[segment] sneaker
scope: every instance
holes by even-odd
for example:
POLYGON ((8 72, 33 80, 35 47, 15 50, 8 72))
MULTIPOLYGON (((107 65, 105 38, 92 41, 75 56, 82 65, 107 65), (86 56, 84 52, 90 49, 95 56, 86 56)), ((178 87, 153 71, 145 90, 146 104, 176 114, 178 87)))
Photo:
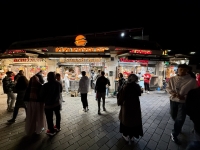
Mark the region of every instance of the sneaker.
POLYGON ((147 91, 147 94, 149 94, 149 91, 147 91))
POLYGON ((122 136, 128 143, 129 139, 129 138, 123 135, 122 136))
POLYGON ((56 134, 55 130, 54 132, 50 132, 50 130, 47 130, 46 134, 52 136, 56 134))
POLYGON ((177 137, 173 136, 172 132, 171 134, 171 138, 173 142, 174 141, 176 144, 180 145, 181 143, 177 137))
POLYGON ((54 128, 56 132, 58 132, 62 130, 60 129, 62 128, 58 129, 55 124, 54 128))
POLYGON ((88 107, 87 106, 86 111, 89 111, 88 107))
POLYGON ((17 120, 13 119, 11 119, 6 122, 10 123, 13 123, 17 120))

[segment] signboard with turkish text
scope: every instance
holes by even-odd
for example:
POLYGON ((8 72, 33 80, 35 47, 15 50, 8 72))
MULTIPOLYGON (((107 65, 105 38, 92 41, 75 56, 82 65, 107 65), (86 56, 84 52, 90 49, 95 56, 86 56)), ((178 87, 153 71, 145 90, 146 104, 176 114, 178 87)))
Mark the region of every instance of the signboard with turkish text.
POLYGON ((3 53, 8 54, 13 54, 22 53, 26 53, 26 51, 24 50, 8 50, 3 53))
POLYGON ((126 58, 120 58, 120 62, 128 62, 137 63, 141 63, 148 64, 148 60, 130 60, 126 58))
POLYGON ((90 47, 86 48, 84 47, 80 48, 76 48, 62 47, 57 47, 56 49, 55 47, 55 52, 72 52, 74 53, 79 52, 80 53, 85 52, 83 53, 92 52, 104 52, 105 50, 109 50, 109 48, 107 47, 95 47, 97 48, 90 47))
POLYGON ((102 62, 102 59, 100 58, 60 58, 60 62, 62 63, 67 62, 102 62))
POLYGON ((13 59, 13 62, 44 62, 44 59, 36 58, 17 58, 13 59))

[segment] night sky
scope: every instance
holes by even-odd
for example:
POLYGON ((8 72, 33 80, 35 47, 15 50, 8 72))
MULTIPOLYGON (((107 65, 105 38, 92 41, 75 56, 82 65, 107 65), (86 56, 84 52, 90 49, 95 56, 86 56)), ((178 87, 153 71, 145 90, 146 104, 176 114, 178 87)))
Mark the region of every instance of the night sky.
POLYGON ((187 49, 188 47, 192 47, 192 49, 199 49, 200 33, 200 1, 182 0, 173 1, 173 3, 165 3, 162 1, 155 3, 151 3, 151 1, 144 2, 140 1, 136 3, 132 1, 115 1, 107 3, 102 1, 87 2, 83 1, 76 1, 59 3, 57 0, 55 4, 51 2, 45 3, 38 3, 29 1, 25 3, 8 0, 0 0, 0 16, 1 20, 0 33, 1 40, 0 49, 5 49, 10 44, 16 41, 48 37, 61 36, 98 32, 104 32, 112 30, 119 30, 129 28, 144 27, 144 33, 150 35, 150 40, 156 41, 165 48, 181 50, 183 48, 187 49))

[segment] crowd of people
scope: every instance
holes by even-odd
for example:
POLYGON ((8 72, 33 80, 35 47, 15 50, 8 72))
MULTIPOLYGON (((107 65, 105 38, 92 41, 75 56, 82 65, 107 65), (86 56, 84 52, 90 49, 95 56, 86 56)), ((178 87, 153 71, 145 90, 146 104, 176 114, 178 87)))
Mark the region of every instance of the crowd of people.
MULTIPOLYGON (((22 70, 15 76, 14 81, 11 80, 12 72, 9 71, 5 74, 7 75, 3 80, 3 88, 8 97, 7 102, 8 108, 7 106, 8 111, 13 111, 12 119, 8 120, 8 122, 13 123, 15 122, 19 108, 24 108, 26 112, 26 122, 25 129, 27 134, 30 135, 34 133, 39 134, 47 128, 47 135, 54 135, 61 130, 61 117, 60 110, 62 110, 62 103, 63 99, 62 94, 63 89, 60 74, 53 72, 49 72, 47 76, 47 81, 45 84, 42 75, 42 70, 31 78, 29 82, 25 76, 22 70), (56 119, 55 126, 53 122, 53 112, 55 113, 56 119), (15 93, 17 93, 17 98, 15 98, 15 93), (14 110, 13 107, 14 101, 15 103, 14 110)), ((174 121, 174 127, 171 134, 171 139, 177 144, 182 144, 178 137, 181 132, 187 114, 193 122, 195 135, 198 137, 200 133, 199 111, 198 107, 200 103, 199 98, 200 88, 196 79, 189 72, 189 66, 185 64, 178 65, 178 71, 176 76, 170 78, 167 84, 166 90, 170 95, 170 112, 171 116, 174 121)), ((117 104, 120 106, 119 118, 120 122, 120 132, 125 140, 130 142, 130 141, 143 135, 142 116, 141 114, 140 101, 139 97, 141 96, 142 90, 138 83, 138 76, 133 73, 129 75, 127 80, 123 79, 123 74, 119 73, 117 104)), ((101 115, 101 100, 103 111, 106 111, 105 102, 105 98, 108 92, 107 90, 110 85, 110 82, 107 74, 103 71, 99 71, 95 79, 91 83, 89 78, 86 75, 86 71, 81 71, 82 76, 79 83, 79 87, 78 91, 81 96, 81 101, 85 112, 89 111, 87 96, 89 90, 89 86, 94 86, 95 96, 98 106, 98 114, 101 115)), ((149 81, 151 77, 148 71, 144 74, 145 82, 145 91, 149 92, 149 81)), ((195 142, 196 146, 198 146, 199 142, 195 142)), ((193 142, 191 146, 195 146, 193 142)))

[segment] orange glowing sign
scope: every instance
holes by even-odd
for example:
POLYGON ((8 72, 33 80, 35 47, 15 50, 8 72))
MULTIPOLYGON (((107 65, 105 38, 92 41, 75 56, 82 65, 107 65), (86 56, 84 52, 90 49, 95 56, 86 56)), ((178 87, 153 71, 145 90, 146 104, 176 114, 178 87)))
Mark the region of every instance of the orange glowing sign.
POLYGON ((90 47, 86 48, 82 47, 84 48, 75 48, 61 47, 57 47, 56 49, 55 47, 55 52, 79 52, 80 53, 85 52, 83 53, 87 52, 85 53, 90 52, 104 52, 105 50, 109 50, 109 48, 107 47, 101 47, 91 48, 93 47, 89 48, 90 47))
POLYGON ((78 35, 75 39, 75 42, 76 46, 85 46, 87 42, 86 38, 84 38, 86 37, 82 35, 78 35))
POLYGON ((139 54, 152 54, 152 51, 150 50, 131 50, 130 53, 139 54))

